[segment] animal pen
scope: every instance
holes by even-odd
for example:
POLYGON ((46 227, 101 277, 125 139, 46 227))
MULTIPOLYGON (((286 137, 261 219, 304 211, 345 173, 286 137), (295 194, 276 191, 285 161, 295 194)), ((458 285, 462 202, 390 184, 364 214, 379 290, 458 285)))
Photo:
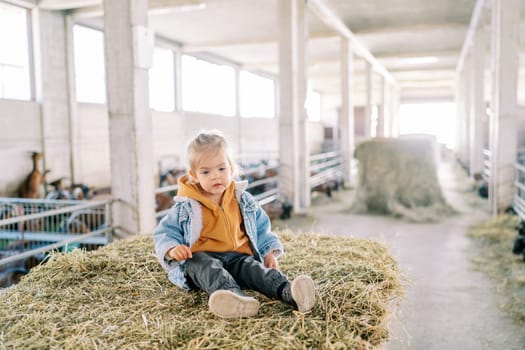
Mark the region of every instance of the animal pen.
MULTIPOLYGON (((514 185, 516 189, 512 203, 512 210, 520 217, 522 221, 525 221, 525 149, 523 148, 518 149, 516 160, 514 165, 515 171, 514 185)), ((483 149, 483 165, 482 176, 485 183, 489 183, 491 175, 491 152, 487 149, 483 149)))
POLYGON ((79 248, 91 250, 107 244, 111 240, 112 236, 110 201, 91 202, 72 200, 53 200, 10 198, 0 198, 0 267, 2 271, 2 286, 7 286, 16 281, 17 276, 24 275, 33 267, 45 259, 47 252, 54 250, 69 251, 74 248, 79 248))

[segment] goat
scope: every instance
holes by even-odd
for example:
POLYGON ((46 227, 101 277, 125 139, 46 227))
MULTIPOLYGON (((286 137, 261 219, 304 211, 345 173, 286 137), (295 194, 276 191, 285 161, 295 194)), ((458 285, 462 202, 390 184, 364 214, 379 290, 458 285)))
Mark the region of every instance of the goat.
POLYGON ((523 221, 522 220, 516 229, 518 232, 518 237, 515 239, 512 252, 517 255, 522 254, 523 254, 523 258, 525 262, 525 222, 523 221))
POLYGON ((43 198, 43 186, 45 182, 45 173, 48 172, 42 173, 39 169, 39 162, 42 158, 42 153, 37 152, 33 152, 32 156, 33 164, 33 168, 31 172, 24 181, 21 185, 19 189, 19 197, 24 198, 43 198))
POLYGON ((56 200, 63 200, 72 199, 72 197, 71 193, 64 182, 65 179, 66 178, 62 177, 58 179, 49 183, 49 185, 53 187, 53 190, 48 193, 47 194, 45 198, 47 199, 56 200))

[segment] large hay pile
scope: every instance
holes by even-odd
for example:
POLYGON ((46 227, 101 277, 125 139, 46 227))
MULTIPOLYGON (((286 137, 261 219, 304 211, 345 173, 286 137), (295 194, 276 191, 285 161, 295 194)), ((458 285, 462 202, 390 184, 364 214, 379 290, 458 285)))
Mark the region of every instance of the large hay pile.
POLYGON ((65 255, 56 253, 49 262, 34 269, 20 283, 0 293, 0 348, 111 349, 167 348, 174 349, 367 349, 376 348, 388 340, 387 323, 398 302, 402 292, 397 264, 380 243, 357 239, 284 232, 280 235, 288 252, 281 261, 281 269, 291 277, 304 273, 311 274, 318 286, 319 303, 309 314, 297 313, 278 301, 272 301, 252 291, 262 303, 258 316, 246 319, 221 320, 208 311, 206 294, 199 291, 185 292, 170 284, 155 258, 151 237, 142 237, 114 243, 93 252, 75 251, 65 255))
POLYGON ((378 138, 363 142, 356 147, 355 156, 359 162, 359 178, 353 205, 351 210, 358 213, 373 212, 401 217, 417 222, 430 221, 435 221, 455 212, 445 201, 437 176, 435 142, 432 138, 422 136, 405 139, 398 139, 378 138))
POLYGON ((520 256, 512 254, 512 250, 513 242, 516 237, 518 232, 517 227, 520 221, 519 217, 508 215, 500 215, 486 222, 472 228, 468 234, 478 242, 474 262, 479 269, 488 273, 496 284, 502 298, 500 304, 501 307, 508 312, 518 321, 525 324, 525 264, 520 256))

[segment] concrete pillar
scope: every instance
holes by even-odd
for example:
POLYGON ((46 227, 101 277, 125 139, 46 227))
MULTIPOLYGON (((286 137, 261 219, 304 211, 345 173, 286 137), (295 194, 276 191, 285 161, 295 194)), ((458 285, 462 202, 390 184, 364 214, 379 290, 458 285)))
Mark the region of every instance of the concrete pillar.
POLYGON ((390 125, 389 127, 390 133, 390 137, 399 137, 399 119, 400 97, 399 89, 395 86, 391 86, 389 90, 389 101, 390 99, 389 108, 390 109, 389 114, 390 125))
POLYGON ((484 84, 485 59, 487 39, 486 30, 482 28, 477 31, 475 35, 472 50, 471 79, 470 118, 470 138, 469 150, 470 154, 469 161, 469 169, 470 175, 481 174, 482 170, 483 156, 483 141, 484 136, 483 121, 485 113, 484 84))
POLYGON ((309 169, 309 144, 307 138, 307 117, 304 105, 306 93, 305 41, 306 37, 305 2, 301 0, 280 0, 278 5, 279 35, 279 143, 280 169, 280 192, 291 200, 294 207, 294 211, 299 212, 310 205, 309 169))
POLYGON ((240 68, 236 66, 234 71, 235 77, 235 118, 237 118, 237 148, 236 155, 243 155, 242 121, 240 106, 240 68))
POLYGON ((470 59, 467 57, 464 62, 462 70, 459 73, 457 84, 456 102, 457 106, 456 143, 456 154, 459 161, 463 166, 468 166, 468 138, 469 134, 468 129, 468 123, 470 104, 470 84, 471 86, 470 77, 470 59))
POLYGON ((364 138, 366 139, 371 137, 372 108, 373 96, 372 97, 373 92, 373 88, 372 83, 373 73, 372 66, 367 60, 365 63, 365 101, 364 124, 364 138))
POLYGON ((117 235, 151 233, 155 227, 154 194, 154 174, 152 128, 148 91, 148 70, 152 65, 153 43, 153 34, 147 29, 148 0, 129 1, 125 0, 105 0, 104 5, 105 53, 111 159, 111 180, 112 194, 115 199, 112 209, 114 225, 117 235))
POLYGON ((517 153, 517 81, 519 65, 519 50, 520 0, 492 0, 492 38, 491 42, 492 72, 492 101, 493 113, 491 113, 489 142, 491 154, 491 173, 489 187, 489 200, 493 216, 506 209, 512 202, 516 190, 513 183, 515 171, 514 167, 517 153))
POLYGON ((173 63, 174 65, 175 95, 174 99, 175 103, 175 112, 182 112, 182 74, 181 65, 182 67, 181 61, 182 55, 180 49, 174 51, 173 57, 174 61, 173 63))
POLYGON ((341 133, 341 150, 343 161, 343 177, 345 184, 351 184, 351 175, 352 163, 355 146, 355 131, 354 124, 355 120, 354 113, 354 58, 351 40, 341 36, 341 111, 339 120, 341 133))
POLYGON ((469 153, 470 137, 470 120, 472 97, 472 92, 472 53, 470 53, 465 60, 464 68, 464 72, 465 76, 464 79, 465 83, 464 87, 465 91, 465 102, 463 105, 463 118, 462 122, 463 124, 462 133, 463 131, 462 140, 461 157, 463 165, 468 169, 469 165, 470 151, 469 153))
POLYGON ((74 46, 73 33, 74 21, 72 17, 68 15, 66 18, 66 56, 67 68, 68 86, 67 90, 68 94, 69 122, 69 140, 71 152, 70 155, 70 165, 71 183, 77 183, 80 176, 78 141, 79 139, 77 102, 76 89, 75 64, 74 59, 74 46))
POLYGON ((34 63, 35 67, 35 99, 40 104, 41 122, 41 132, 43 159, 43 167, 50 171, 46 176, 46 182, 53 181, 61 177, 71 177, 71 163, 69 106, 68 93, 69 89, 67 71, 64 67, 67 67, 66 46, 66 28, 65 17, 59 12, 35 9, 31 11, 34 34, 33 38, 35 49, 34 63))
POLYGON ((463 106, 465 102, 465 91, 464 87, 465 83, 464 78, 464 65, 462 70, 458 72, 456 80, 456 91, 455 95, 456 109, 456 133, 455 152, 457 159, 461 161, 461 150, 463 130, 463 125, 462 121, 464 116, 463 111, 463 106))
POLYGON ((385 80, 383 87, 383 91, 384 99, 383 97, 385 113, 384 120, 384 137, 392 137, 392 89, 389 83, 385 80))
POLYGON ((381 78, 381 102, 378 111, 377 127, 376 134, 377 137, 384 137, 385 135, 385 129, 386 107, 386 83, 385 79, 382 75, 381 78))

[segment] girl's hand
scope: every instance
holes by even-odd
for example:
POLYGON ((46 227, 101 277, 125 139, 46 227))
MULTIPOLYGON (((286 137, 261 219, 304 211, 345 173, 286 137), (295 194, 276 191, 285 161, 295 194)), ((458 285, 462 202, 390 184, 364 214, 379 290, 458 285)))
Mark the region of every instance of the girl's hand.
POLYGON ((274 252, 271 252, 264 257, 264 261, 265 267, 269 268, 273 268, 279 270, 279 266, 278 262, 273 253, 274 252))
POLYGON ((168 251, 168 256, 173 259, 177 261, 183 261, 187 259, 192 258, 192 253, 190 247, 182 244, 173 248, 168 251))

